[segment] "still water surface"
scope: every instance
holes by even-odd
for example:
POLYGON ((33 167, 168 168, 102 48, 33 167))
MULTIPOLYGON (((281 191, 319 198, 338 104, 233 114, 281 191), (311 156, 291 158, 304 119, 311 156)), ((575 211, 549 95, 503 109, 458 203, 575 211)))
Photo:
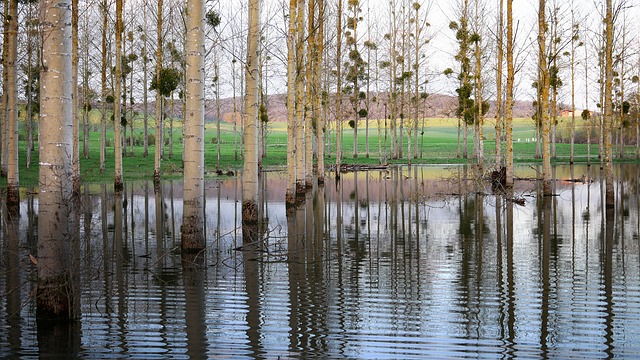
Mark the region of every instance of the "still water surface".
MULTIPOLYGON (((609 212, 604 208, 598 168, 574 167, 573 178, 585 177, 585 182, 573 182, 570 167, 556 167, 555 197, 541 197, 539 183, 527 180, 519 181, 514 196, 495 195, 487 185, 463 179, 470 176, 464 168, 419 167, 344 174, 338 187, 333 181, 309 194, 305 203, 287 216, 284 201, 285 174, 265 172, 262 207, 265 220, 260 247, 243 247, 240 211, 241 180, 233 178, 206 182, 206 218, 207 250, 197 257, 182 258, 179 249, 182 203, 181 181, 165 182, 157 194, 150 183, 127 183, 122 206, 103 185, 86 185, 82 207, 74 221, 80 241, 79 250, 81 319, 74 327, 39 327, 35 319, 35 268, 28 256, 35 253, 38 200, 27 188, 22 194, 21 217, 13 222, 3 213, 0 276, 0 358, 320 358, 441 358, 462 357, 599 358, 640 356, 640 274, 639 167, 626 165, 616 169, 616 207, 609 212), (122 229, 116 228, 114 218, 122 216, 122 229)), ((520 168, 519 176, 536 176, 520 168)))

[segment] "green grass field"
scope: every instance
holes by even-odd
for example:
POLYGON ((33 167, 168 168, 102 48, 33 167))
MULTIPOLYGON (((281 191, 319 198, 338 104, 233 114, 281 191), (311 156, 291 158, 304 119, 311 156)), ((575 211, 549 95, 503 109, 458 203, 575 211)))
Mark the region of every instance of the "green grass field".
MULTIPOLYGON (((418 138, 419 159, 411 159, 412 164, 446 164, 474 162, 473 159, 458 158, 457 127, 457 119, 427 119, 424 125, 424 133, 420 122, 418 138)), ((82 179, 86 182, 111 182, 114 176, 113 133, 111 129, 107 133, 107 153, 104 173, 100 173, 99 155, 100 143, 100 131, 90 131, 89 158, 82 157, 84 145, 80 145, 82 179)), ((359 158, 353 158, 353 129, 345 124, 343 128, 343 152, 342 163, 351 164, 379 164, 379 158, 377 121, 371 119, 369 133, 369 157, 366 157, 365 122, 360 120, 358 135, 359 158)), ((133 147, 133 157, 130 152, 128 132, 126 154, 123 158, 124 180, 141 179, 151 179, 154 171, 154 146, 149 146, 149 155, 144 158, 142 145, 143 129, 142 120, 138 117, 134 123, 134 136, 138 144, 133 147)), ((235 137, 232 124, 222 123, 221 130, 220 170, 236 170, 242 166, 241 129, 239 125, 235 137), (236 138, 238 146, 233 145, 236 138)), ((282 167, 286 165, 287 145, 286 123, 270 123, 267 135, 266 157, 262 159, 263 168, 282 167)), ((533 140, 536 132, 530 119, 515 119, 514 124, 514 161, 524 163, 541 161, 535 158, 536 146, 533 140)), ((166 145, 162 164, 162 175, 166 178, 182 176, 182 135, 180 122, 174 121, 174 137, 173 156, 169 158, 169 149, 166 145)), ((217 152, 216 123, 208 123, 206 127, 205 150, 205 164, 208 177, 215 176, 218 156, 217 152)), ((26 141, 20 141, 20 181, 22 185, 35 185, 38 181, 37 163, 38 165, 37 142, 32 157, 32 167, 26 169, 26 141)), ((493 122, 489 121, 484 128, 485 160, 489 167, 495 162, 495 130, 493 122)), ((380 141, 382 145, 383 161, 390 163, 407 163, 407 135, 405 126, 403 150, 403 159, 388 159, 386 155, 390 146, 390 134, 385 135, 384 123, 380 130, 380 141)), ((326 165, 335 164, 335 129, 329 128, 327 153, 325 159, 326 165)), ((570 143, 557 143, 557 156, 553 161, 558 163, 569 162, 570 152, 570 143)), ((586 144, 575 144, 575 162, 587 162, 586 144)), ((635 146, 631 146, 626 149, 626 159, 635 160, 635 146)), ((591 162, 597 162, 598 143, 591 146, 591 162)), ((569 120, 565 119, 559 126, 558 134, 568 134, 567 125, 569 120)), ((472 157, 473 147, 473 137, 470 130, 469 136, 468 155, 472 157)), ((149 121, 149 133, 154 135, 154 121, 149 121)), ((584 126, 581 120, 575 125, 581 130, 584 126)), ((96 119, 92 118, 93 128, 97 130, 96 119)), ((168 142, 168 129, 165 129, 166 139, 168 142)), ((25 139, 24 130, 21 130, 21 137, 25 139)), ((0 184, 6 183, 6 179, 1 179, 0 184)))

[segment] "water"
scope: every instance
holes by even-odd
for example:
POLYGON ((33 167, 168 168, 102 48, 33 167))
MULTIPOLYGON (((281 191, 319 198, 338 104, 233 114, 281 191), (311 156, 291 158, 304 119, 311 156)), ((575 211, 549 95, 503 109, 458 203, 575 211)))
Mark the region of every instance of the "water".
MULTIPOLYGON (((574 167, 574 178, 585 176, 586 182, 572 182, 569 167, 556 167, 555 197, 541 197, 539 183, 519 180, 512 201, 477 182, 462 168, 420 167, 344 174, 339 188, 332 181, 310 194, 304 204, 287 217, 284 204, 284 174, 266 172, 262 206, 267 219, 260 251, 243 249, 240 209, 241 180, 233 179, 206 182, 206 218, 207 250, 200 257, 182 258, 179 249, 182 203, 181 181, 165 182, 157 195, 149 183, 127 183, 123 207, 117 206, 105 186, 89 185, 84 189, 82 209, 74 221, 80 238, 79 252, 81 319, 73 326, 41 324, 35 320, 35 268, 28 255, 36 253, 37 196, 24 189, 17 232, 3 210, 0 280, 0 358, 297 358, 450 358, 454 357, 599 358, 640 356, 640 272, 639 167, 628 165, 617 168, 615 211, 605 211, 598 168, 574 167), (114 224, 117 215, 123 218, 121 233, 114 224)), ((522 168, 516 174, 523 177, 535 177, 532 169, 522 168)))

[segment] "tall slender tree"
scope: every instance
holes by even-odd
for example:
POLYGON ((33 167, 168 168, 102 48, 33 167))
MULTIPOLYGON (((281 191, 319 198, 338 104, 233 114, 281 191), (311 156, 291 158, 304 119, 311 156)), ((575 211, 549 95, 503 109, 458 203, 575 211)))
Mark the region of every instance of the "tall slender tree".
POLYGON ((571 39, 570 61, 571 81, 571 136, 570 143, 571 141, 570 156, 570 164, 574 164, 575 152, 575 114, 576 110, 575 97, 575 84, 576 52, 576 48, 582 45, 582 43, 578 43, 579 37, 579 24, 576 23, 574 2, 572 0, 571 13, 572 24, 571 39))
POLYGON ((314 100, 314 107, 316 123, 317 147, 317 171, 318 181, 320 184, 324 183, 324 170, 325 166, 324 157, 325 127, 324 116, 320 113, 322 106, 321 88, 322 88, 322 65, 324 53, 324 44, 325 4, 324 0, 317 0, 318 15, 317 19, 318 27, 315 44, 316 44, 316 49, 314 65, 314 80, 313 82, 316 87, 316 92, 314 100))
POLYGON ((546 48, 546 34, 547 30, 546 15, 546 0, 539 0, 538 19, 538 85, 540 93, 539 115, 542 127, 543 177, 543 191, 545 195, 551 195, 551 171, 550 160, 551 156, 550 149, 550 139, 549 100, 549 91, 550 87, 549 70, 547 63, 546 48))
POLYGON ((154 183, 156 190, 159 186, 161 167, 161 156, 163 145, 163 137, 164 127, 162 117, 162 94, 159 85, 161 81, 161 74, 163 67, 163 25, 163 0, 158 0, 157 5, 157 37, 156 60, 156 70, 155 77, 157 86, 155 100, 155 129, 156 127, 155 136, 154 163, 154 183))
POLYGON ((317 31, 316 0, 309 0, 307 10, 307 60, 305 66, 306 90, 306 94, 304 102, 305 134, 305 167, 307 170, 305 174, 305 185, 308 189, 312 187, 313 173, 313 140, 315 140, 313 126, 317 124, 317 113, 314 100, 318 96, 317 86, 314 82, 315 78, 314 73, 315 63, 317 59, 316 55, 317 49, 316 43, 317 39, 317 31))
POLYGON ((7 51, 5 57, 7 80, 6 91, 7 89, 6 119, 8 132, 7 135, 8 146, 7 161, 7 204, 14 209, 19 203, 19 183, 18 128, 18 100, 17 77, 17 57, 18 19, 18 0, 9 0, 8 18, 7 47, 7 51))
POLYGON ((475 0, 474 23, 474 31, 470 39, 474 45, 474 52, 476 69, 475 70, 475 84, 474 117, 475 133, 474 140, 474 147, 476 151, 475 156, 480 173, 482 173, 484 162, 484 141, 483 136, 484 116, 488 108, 489 104, 484 101, 483 96, 484 85, 482 76, 483 56, 484 51, 482 43, 481 26, 481 19, 484 15, 480 5, 480 0, 475 0))
POLYGON ((148 71, 148 39, 146 33, 148 26, 148 20, 147 12, 148 4, 147 0, 144 0, 142 5, 143 15, 143 23, 140 36, 142 42, 141 55, 142 53, 143 75, 143 125, 143 157, 147 157, 149 144, 148 141, 149 138, 148 133, 148 71))
POLYGON ((122 128, 121 122, 122 80, 122 41, 123 25, 122 14, 123 0, 116 0, 116 17, 115 40, 115 76, 113 81, 115 82, 114 105, 114 155, 115 159, 114 182, 114 188, 116 192, 122 191, 123 187, 122 146, 122 138, 121 134, 122 128))
POLYGON ((66 220, 71 217, 72 169, 73 124, 72 115, 72 81, 71 6, 69 2, 58 0, 41 0, 42 61, 41 80, 41 99, 39 149, 39 205, 38 228, 38 261, 37 310, 36 314, 39 319, 70 319, 77 315, 73 313, 73 304, 75 288, 71 285, 71 273, 74 268, 70 263, 69 250, 73 232, 66 220))
POLYGON ((343 120, 342 107, 342 43, 343 30, 342 28, 343 6, 343 0, 338 0, 336 18, 337 16, 336 29, 336 62, 335 66, 336 70, 336 82, 335 105, 336 142, 336 161, 335 176, 337 180, 339 178, 342 156, 342 124, 343 120))
POLYGON ((505 133, 506 137, 505 152, 506 160, 505 164, 506 170, 506 176, 505 183, 508 188, 512 187, 514 178, 513 149, 513 106, 514 84, 514 48, 513 25, 513 0, 507 0, 507 47, 506 51, 507 59, 507 71, 505 105, 505 133))
POLYGON ((496 97, 495 126, 495 131, 496 135, 495 140, 495 156, 496 168, 500 169, 502 165, 501 141, 502 135, 503 109, 503 90, 502 86, 503 82, 504 45, 504 0, 498 0, 498 18, 496 51, 497 55, 496 78, 496 97))
POLYGON ((305 0, 298 0, 297 4, 296 19, 296 66, 296 100, 295 104, 296 110, 296 195, 303 195, 307 190, 306 173, 311 170, 306 168, 306 147, 312 145, 307 143, 307 138, 306 134, 307 130, 305 120, 305 108, 307 104, 304 98, 305 90, 305 60, 305 39, 306 35, 305 28, 305 0))
POLYGON ((199 251, 205 248, 204 217, 204 101, 204 81, 205 77, 204 58, 205 51, 204 44, 204 0, 186 0, 186 22, 187 26, 186 45, 186 109, 184 140, 185 144, 184 159, 184 196, 182 236, 181 246, 183 251, 199 251))
POLYGON ((260 13, 260 0, 249 0, 249 24, 246 66, 246 82, 244 128, 244 163, 242 179, 243 183, 242 212, 243 236, 245 240, 255 240, 255 236, 246 236, 245 230, 252 229, 251 234, 255 233, 259 219, 258 193, 259 175, 258 161, 259 151, 258 133, 259 103, 259 91, 260 77, 258 59, 259 61, 260 13))
POLYGON ((72 0, 72 83, 73 89, 72 94, 73 103, 72 107, 73 129, 73 190, 75 194, 80 194, 80 169, 79 132, 80 130, 78 112, 78 93, 78 78, 79 48, 78 44, 79 30, 79 17, 78 0, 72 0))
POLYGON ((108 23, 109 9, 107 0, 102 0, 101 6, 102 14, 101 45, 101 122, 100 145, 100 173, 104 173, 105 169, 106 153, 106 123, 107 119, 106 110, 107 110, 106 105, 108 101, 107 84, 107 43, 108 23))
POLYGON ((604 85, 604 99, 603 138, 605 174, 605 203, 607 208, 613 208, 615 204, 614 196, 613 181, 612 148, 613 112, 612 95, 613 69, 614 25, 612 0, 606 0, 605 16, 604 23, 605 28, 604 45, 604 66, 605 70, 604 85))
POLYGON ((287 38, 287 175, 287 188, 285 198, 286 204, 290 206, 295 204, 296 170, 296 163, 295 159, 296 147, 296 143, 295 139, 296 133, 295 110, 296 95, 295 90, 295 60, 297 5, 297 0, 289 0, 289 19, 287 38))

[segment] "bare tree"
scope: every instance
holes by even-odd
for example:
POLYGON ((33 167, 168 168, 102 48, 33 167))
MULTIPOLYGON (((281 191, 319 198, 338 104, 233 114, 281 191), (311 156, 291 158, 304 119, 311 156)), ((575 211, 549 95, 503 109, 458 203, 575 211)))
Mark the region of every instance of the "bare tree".
POLYGON ((204 43, 204 0, 187 0, 186 5, 186 20, 187 24, 186 45, 186 74, 187 78, 185 91, 186 109, 184 141, 185 145, 184 158, 184 203, 181 247, 184 252, 200 251, 205 248, 204 217, 204 102, 204 56, 205 52, 204 43))
POLYGON ((513 104, 514 82, 514 51, 513 22, 513 0, 507 0, 507 47, 506 51, 507 59, 507 67, 505 115, 505 130, 506 138, 505 151, 506 160, 505 164, 506 170, 506 174, 505 183, 508 188, 513 186, 514 171, 513 156, 513 104))
POLYGON ((70 263, 69 245, 72 240, 72 232, 67 221, 59 221, 71 217, 70 201, 72 190, 72 143, 73 139, 72 98, 71 19, 71 7, 68 2, 56 0, 42 0, 41 24, 42 38, 41 104, 39 150, 40 165, 39 170, 38 262, 37 311, 37 317, 45 319, 71 319, 77 315, 73 313, 73 304, 75 288, 71 285, 71 271, 74 267, 70 263))
POLYGON ((296 69, 295 58, 296 36, 297 0, 289 0, 289 21, 287 37, 287 47, 288 51, 287 56, 287 169, 288 177, 285 203, 290 206, 295 204, 296 180, 296 163, 295 159, 296 149, 296 143, 295 139, 296 133, 295 106, 296 99, 295 86, 295 73, 296 69))
POLYGON ((18 19, 18 0, 9 0, 8 18, 7 44, 7 52, 5 52, 5 58, 7 80, 6 87, 7 93, 6 114, 7 130, 8 128, 7 139, 8 144, 7 153, 7 205, 14 209, 19 205, 19 176, 18 133, 18 99, 17 76, 17 55, 18 19))
POLYGON ((163 0, 158 0, 157 5, 157 37, 156 60, 156 71, 155 76, 157 87, 155 101, 155 120, 156 124, 154 158, 154 183, 156 190, 159 186, 161 166, 161 157, 162 149, 164 145, 163 138, 164 127, 162 117, 162 94, 159 85, 161 81, 161 74, 163 67, 163 29, 162 25, 163 21, 163 0))
POLYGON ((259 45, 260 29, 260 0, 249 0, 249 14, 248 18, 249 24, 246 69, 246 83, 244 129, 244 140, 245 144, 244 155, 243 181, 242 212, 243 235, 244 241, 255 240, 255 236, 248 236, 244 232, 246 226, 257 227, 259 219, 258 194, 258 180, 259 176, 258 159, 258 127, 259 105, 259 90, 260 78, 258 62, 260 49, 259 45))
POLYGON ((122 34, 123 30, 122 13, 123 0, 116 0, 116 11, 115 48, 115 76, 114 80, 115 84, 114 103, 114 146, 115 168, 114 188, 117 193, 123 189, 122 145, 121 130, 121 112, 122 90, 122 34))
POLYGON ((606 10, 604 22, 605 29, 604 44, 604 66, 605 70, 604 85, 604 94, 603 135, 604 158, 605 172, 605 202, 607 208, 611 208, 615 205, 613 183, 612 148, 613 113, 612 98, 613 67, 614 25, 613 7, 612 0, 606 0, 606 10))
POLYGON ((538 17, 538 85, 540 94, 539 97, 539 115, 542 127, 542 138, 543 174, 543 191, 545 195, 550 195, 552 190, 551 188, 550 143, 550 138, 549 107, 549 90, 550 86, 549 75, 549 69, 547 64, 546 49, 546 34, 547 30, 546 17, 546 0, 539 0, 538 17))
POLYGON ((72 0, 72 72, 72 95, 73 103, 72 107, 73 129, 73 190, 75 194, 80 194, 80 167, 79 144, 79 129, 80 131, 78 112, 78 60, 78 33, 79 19, 78 0, 72 0))
POLYGON ((320 113, 322 106, 322 98, 320 90, 322 87, 322 64, 324 53, 324 48, 325 4, 324 0, 317 0, 318 13, 317 18, 318 28, 315 41, 316 47, 313 76, 313 83, 316 88, 314 100, 314 109, 316 122, 317 150, 317 171, 318 181, 320 184, 324 183, 324 153, 325 129, 324 116, 320 113))
POLYGON ((496 92, 495 131, 496 135, 495 140, 495 160, 497 170, 501 169, 502 161, 501 146, 503 113, 503 90, 502 86, 503 74, 504 52, 504 0, 498 0, 498 17, 496 53, 497 53, 496 80, 496 92))

